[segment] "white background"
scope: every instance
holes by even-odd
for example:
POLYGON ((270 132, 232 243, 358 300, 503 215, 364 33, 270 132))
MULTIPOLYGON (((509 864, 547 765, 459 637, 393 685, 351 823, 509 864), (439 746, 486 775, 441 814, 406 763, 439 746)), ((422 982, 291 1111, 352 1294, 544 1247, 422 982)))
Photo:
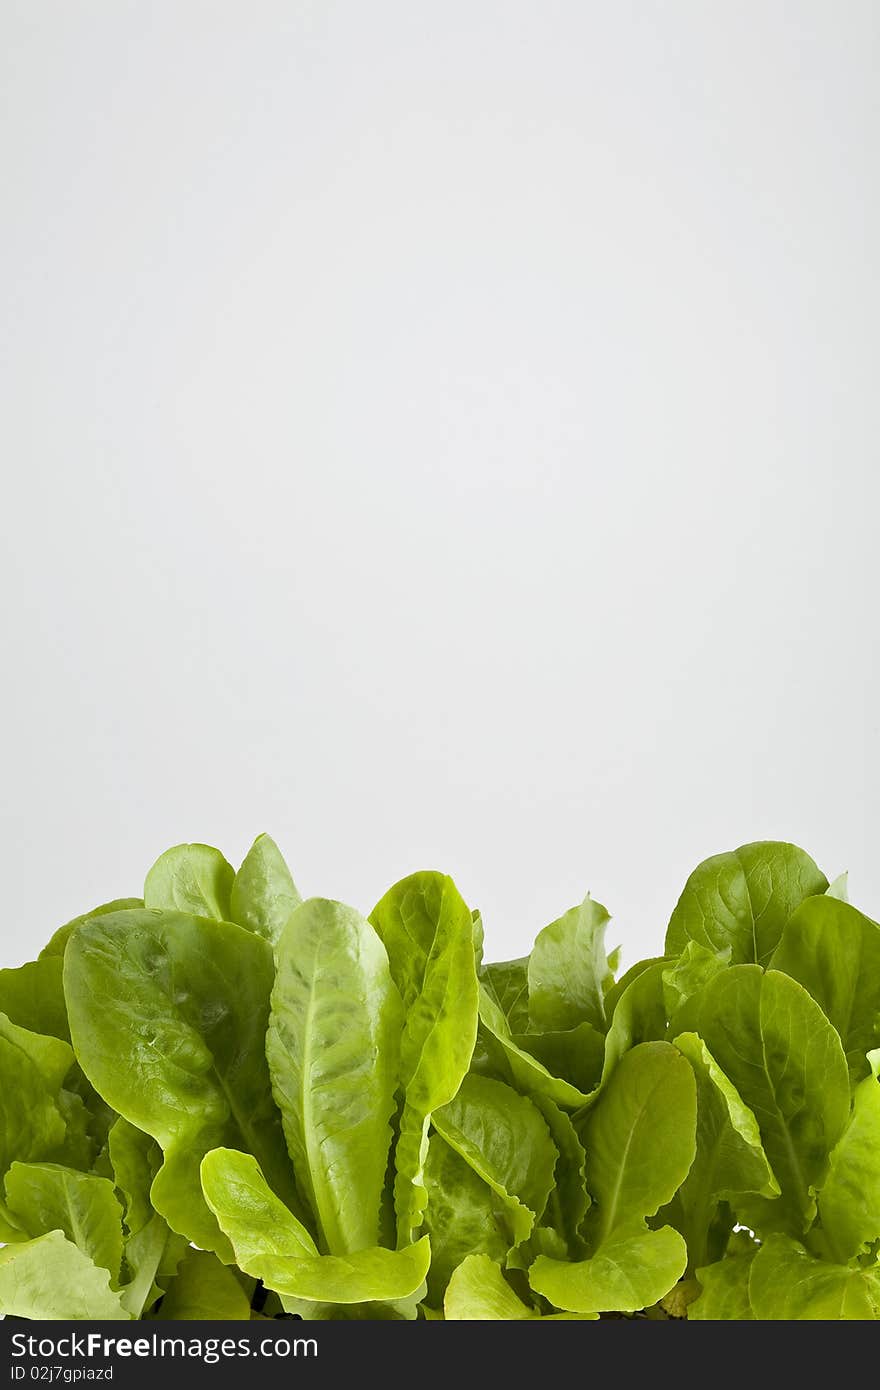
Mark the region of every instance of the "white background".
POLYGON ((0 332, 2 336, 2 964, 22 961, 66 918, 112 896, 139 892, 145 869, 164 846, 190 838, 219 844, 237 862, 258 830, 269 829, 287 852, 301 889, 369 906, 393 880, 418 867, 444 867, 486 917, 489 954, 519 954, 537 929, 590 890, 611 908, 627 960, 656 950, 684 877, 702 856, 762 836, 800 841, 831 875, 849 867, 855 900, 880 914, 878 669, 880 7, 873 0, 587 3, 159 0, 6 0, 0 11, 0 332))

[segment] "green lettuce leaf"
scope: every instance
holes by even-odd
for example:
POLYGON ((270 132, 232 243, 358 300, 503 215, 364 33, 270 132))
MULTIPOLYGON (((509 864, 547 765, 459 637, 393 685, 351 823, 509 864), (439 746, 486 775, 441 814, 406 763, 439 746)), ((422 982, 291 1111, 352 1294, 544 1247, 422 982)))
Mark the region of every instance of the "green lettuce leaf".
POLYGON ((639 976, 657 965, 667 966, 669 962, 666 957, 650 957, 635 963, 621 976, 612 982, 609 981, 605 995, 605 1006, 606 1018, 610 1021, 622 995, 639 976))
POLYGON ((203 844, 181 844, 163 853, 148 872, 144 890, 144 907, 177 911, 193 916, 226 921, 231 920, 231 895, 235 874, 233 869, 219 850, 203 844))
MULTIPOLYGON (((542 1315, 524 1303, 507 1283, 499 1266, 485 1255, 478 1254, 467 1256, 454 1271, 447 1286, 444 1302, 445 1320, 533 1320, 542 1315)), ((596 1314, 559 1314, 549 1316, 548 1320, 593 1320, 596 1314)))
POLYGON ((69 938, 79 925, 94 917, 125 910, 130 910, 143 907, 144 903, 142 898, 120 898, 97 906, 67 922, 58 928, 40 953, 40 959, 55 956, 63 957, 69 938))
POLYGON ((244 1271, 261 1277, 252 1266, 267 1255, 292 1256, 302 1259, 318 1257, 319 1252, 311 1233, 270 1188, 255 1158, 237 1150, 218 1148, 205 1155, 201 1163, 201 1180, 206 1199, 235 1249, 237 1262, 244 1271))
POLYGON ((794 979, 774 970, 765 973, 756 965, 733 966, 711 980, 701 993, 694 1026, 717 1063, 757 1119, 766 1155, 782 1193, 771 1201, 758 1197, 740 1201, 738 1211, 742 1220, 753 1229, 802 1234, 815 1216, 815 1188, 822 1180, 829 1155, 846 1125, 849 1109, 847 1066, 839 1037, 814 1000, 794 979))
POLYGON ((519 1090, 530 1096, 541 1095, 566 1108, 576 1110, 587 1102, 588 1094, 566 1079, 553 1075, 541 1061, 514 1041, 505 1015, 491 994, 482 985, 479 992, 479 1016, 483 1034, 494 1058, 496 1068, 519 1090))
POLYGON ((36 1239, 0 1248, 0 1312, 6 1316, 38 1320, 127 1320, 130 1316, 123 1307, 119 1294, 110 1288, 110 1275, 106 1269, 98 1267, 58 1229, 36 1239))
POLYGON ((134 1233, 146 1225, 154 1214, 149 1195, 153 1181, 162 1164, 162 1151, 157 1142, 148 1134, 120 1116, 111 1127, 108 1138, 109 1153, 116 1187, 123 1197, 125 1222, 128 1232, 134 1233))
POLYGON ((485 938, 484 926, 482 916, 478 909, 472 909, 472 931, 476 966, 479 973, 481 969, 485 938))
POLYGON ((715 1263, 697 1270, 697 1276, 702 1288, 702 1294, 688 1307, 688 1320, 754 1320, 749 1295, 749 1282, 753 1257, 752 1253, 728 1256, 715 1263))
MULTIPOLYGON (((63 1143, 50 1155, 52 1161, 82 1170, 99 1169, 106 1140, 107 1130, 112 1122, 112 1112, 94 1092, 79 1070, 77 1065, 67 1077, 66 1085, 58 1091, 57 1104, 65 1123, 66 1131, 63 1143)), ((109 1172, 105 1171, 98 1175, 109 1176, 109 1172)))
POLYGON ((276 975, 266 1047, 272 1081, 300 1191, 316 1216, 326 1252, 342 1255, 376 1244, 379 1238, 380 1206, 385 1183, 398 1072, 403 1013, 400 996, 391 976, 386 951, 372 926, 353 909, 320 899, 310 899, 293 913, 278 942, 276 975))
POLYGON ((448 1282, 455 1268, 470 1254, 481 1253, 504 1263, 515 1242, 506 1205, 470 1165, 436 1133, 431 1135, 425 1169, 425 1181, 428 1198, 425 1216, 425 1228, 430 1239, 432 1259, 427 1276, 427 1295, 432 1306, 440 1306, 448 1282))
POLYGON ((583 1023, 569 1030, 538 1033, 513 1034, 513 1041, 518 1048, 535 1058, 553 1075, 568 1082, 587 1096, 598 1085, 602 1074, 605 1052, 605 1037, 589 1023, 583 1023))
POLYGON ((529 1026, 529 982, 528 975, 529 957, 523 957, 514 960, 485 964, 480 971, 480 981, 491 996, 505 1017, 510 1031, 525 1032, 529 1026))
MULTIPOLYGON (((571 1118, 566 1112, 545 1096, 535 1095, 533 1101, 543 1115, 558 1153, 554 1183, 540 1225, 556 1233, 561 1246, 571 1259, 580 1259, 587 1253, 581 1229, 591 1202, 586 1187, 586 1155, 571 1118)), ((551 1253, 546 1249, 540 1253, 551 1253)))
POLYGON ((394 1251, 377 1246, 340 1256, 318 1254, 307 1230, 272 1192, 253 1156, 222 1148, 205 1156, 201 1168, 205 1196, 233 1247, 239 1267, 285 1297, 331 1304, 391 1301, 408 1298, 423 1287, 430 1260, 430 1246, 426 1237, 411 1246, 394 1251))
POLYGON ((284 858, 274 841, 264 833, 257 837, 232 882, 230 912, 231 919, 275 944, 278 940, 291 915, 302 901, 284 858))
POLYGON ((10 1167, 5 1179, 6 1199, 10 1211, 31 1237, 38 1237, 58 1229, 98 1266, 107 1270, 114 1286, 118 1284, 122 1255, 122 1209, 117 1199, 112 1182, 105 1178, 53 1163, 16 1163, 10 1167))
POLYGON ((121 1290, 121 1297, 124 1308, 135 1318, 141 1318, 163 1295, 164 1288, 177 1272, 180 1263, 191 1248, 185 1238, 172 1231, 163 1217, 156 1212, 146 1224, 126 1238, 124 1249, 124 1265, 128 1278, 121 1290))
POLYGON ((501 1200, 507 1214, 514 1245, 528 1239, 536 1220, 544 1213, 553 1184, 555 1167, 558 1155, 546 1122, 536 1106, 504 1083, 484 1077, 470 1075, 465 1077, 455 1098, 433 1114, 433 1126, 450 1147, 455 1150, 501 1200))
POLYGON ((61 957, 47 956, 39 960, 27 963, 18 968, 0 970, 0 1009, 13 1023, 30 1031, 68 1041, 70 1037, 63 991, 61 957))
POLYGON ((74 1064, 74 1052, 69 1044, 53 1036, 39 1034, 11 1022, 5 1014, 0 1013, 0 1039, 6 1042, 12 1055, 12 1050, 31 1064, 53 1092, 59 1092, 74 1064))
POLYGON ((123 1305, 137 1319, 162 1296, 161 1281, 163 1274, 174 1275, 189 1246, 185 1238, 172 1231, 163 1217, 153 1210, 150 1197, 152 1184, 163 1162, 162 1150, 152 1137, 119 1117, 111 1127, 108 1138, 108 1151, 115 1183, 124 1203, 124 1265, 126 1278, 122 1292, 123 1305))
POLYGON ((753 1260, 749 1284, 749 1297, 756 1319, 764 1320, 876 1320, 880 1314, 880 1267, 864 1268, 832 1264, 813 1257, 797 1242, 782 1235, 772 1235, 761 1247, 753 1260))
POLYGON ((633 1312, 656 1303, 674 1287, 686 1268, 687 1254, 685 1243, 679 1233, 668 1225, 657 1230, 635 1229, 618 1233, 597 1249, 588 1260, 570 1263, 539 1255, 529 1272, 530 1286, 556 1307, 583 1314, 597 1314, 601 1311, 633 1312))
POLYGON ((152 1185, 152 1204, 174 1230, 229 1262, 233 1253, 202 1196, 198 1165, 205 1152, 220 1145, 241 1146, 257 1156, 278 1194, 296 1200, 279 1117, 272 1098, 264 1048, 274 967, 270 945, 239 926, 180 913, 144 910, 105 915, 81 925, 69 941, 65 957, 65 990, 76 1053, 89 1079, 110 1106, 161 1144, 165 1160, 152 1185))
POLYGON ((825 892, 829 882, 805 852, 790 844, 770 841, 745 845, 736 850, 711 857, 699 865, 690 876, 670 920, 666 938, 666 956, 679 956, 690 939, 718 953, 729 950, 732 964, 752 963, 767 964, 793 911, 808 897, 825 892))
POLYGON ((387 950, 392 976, 403 999, 405 1020, 399 1060, 404 1098, 395 1157, 396 1165, 395 1197, 399 1244, 406 1247, 421 1226, 427 1196, 424 1184, 424 1166, 427 1155, 428 1131, 432 1113, 453 1099, 470 1064, 476 1038, 478 1010, 478 989, 472 915, 450 877, 427 871, 413 875, 395 885, 376 906, 370 918, 387 950))
POLYGON ((730 962, 730 948, 719 953, 693 940, 689 940, 679 957, 675 958, 662 972, 662 988, 666 1012, 676 1032, 683 1031, 686 1020, 684 1010, 689 1001, 717 974, 724 970, 730 962))
POLYGON ((745 1195, 775 1198, 780 1190, 763 1150, 758 1123, 728 1078, 717 1064, 703 1041, 693 1032, 675 1037, 675 1045, 692 1065, 697 1084, 697 1112, 696 1155, 689 1173, 665 1214, 687 1240, 690 1269, 705 1264, 710 1254, 709 1237, 719 1204, 726 1200, 736 1208, 738 1199, 745 1195))
POLYGON ((529 1273, 530 1286, 557 1307, 574 1312, 636 1311, 658 1301, 677 1282, 687 1265, 687 1250, 681 1235, 668 1226, 649 1231, 645 1221, 670 1201, 689 1171, 695 1155, 696 1085, 691 1065, 674 1047, 664 1042, 642 1043, 622 1057, 587 1117, 583 1133, 587 1162, 587 1182, 594 1201, 586 1222, 586 1236, 591 1253, 587 1260, 571 1264, 539 1255, 529 1273))
POLYGON ((531 1031, 539 1032, 562 1032, 586 1022, 601 1033, 605 1030, 604 988, 609 969, 604 943, 605 929, 610 918, 606 909, 588 895, 582 904, 572 909, 538 933, 528 964, 528 1006, 531 1031))
POLYGON ((62 1082, 73 1063, 73 1052, 68 1045, 57 1039, 33 1033, 10 1022, 5 1014, 0 1014, 0 1175, 5 1174, 13 1160, 28 1161, 55 1157, 65 1142, 67 1125, 59 1103, 62 1082))
POLYGON ((880 1087, 877 1077, 880 1051, 871 1054, 872 1073, 857 1086, 853 1099, 853 1109, 848 1125, 831 1154, 828 1172, 819 1195, 819 1214, 823 1238, 833 1258, 842 1264, 866 1251, 873 1242, 880 1240, 880 1087))
POLYGON ((250 1302, 235 1274, 211 1252, 191 1250, 181 1262, 176 1276, 170 1282, 157 1317, 162 1320, 250 1320, 250 1302))
POLYGON ((7 1206, 4 1200, 0 1197, 0 1244, 24 1241, 29 1238, 28 1233, 21 1225, 7 1206))
POLYGON ((664 1040, 667 1029, 667 1017, 663 985, 665 961, 651 961, 643 971, 630 972, 631 977, 614 999, 613 1012, 606 1037, 602 1077, 603 1084, 607 1081, 619 1061, 628 1051, 645 1042, 664 1040))
POLYGON ((841 1037, 853 1078, 857 1081, 867 1073, 865 1054, 880 1045, 880 926, 849 905, 825 895, 808 900, 792 915, 772 960, 773 968, 784 972, 799 982, 818 1003, 841 1037))

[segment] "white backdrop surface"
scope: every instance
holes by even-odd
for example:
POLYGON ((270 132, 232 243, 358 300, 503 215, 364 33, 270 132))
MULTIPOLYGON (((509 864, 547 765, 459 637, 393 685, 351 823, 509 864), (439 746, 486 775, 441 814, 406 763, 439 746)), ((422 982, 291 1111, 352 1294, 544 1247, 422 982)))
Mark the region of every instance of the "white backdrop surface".
POLYGON ((285 848, 301 889, 369 907, 391 882, 416 867, 444 867, 485 915, 489 954, 518 955, 537 929, 590 890, 609 905, 628 960, 656 950, 684 877, 702 856, 759 837, 796 839, 832 874, 849 867, 855 901, 880 914, 878 591, 880 10, 872 0, 722 3, 345 3, 7 0, 0 11, 0 303, 2 496, 2 965, 32 955, 60 922, 103 899, 139 891, 145 869, 166 845, 191 838, 219 844, 236 861, 263 828, 285 848))

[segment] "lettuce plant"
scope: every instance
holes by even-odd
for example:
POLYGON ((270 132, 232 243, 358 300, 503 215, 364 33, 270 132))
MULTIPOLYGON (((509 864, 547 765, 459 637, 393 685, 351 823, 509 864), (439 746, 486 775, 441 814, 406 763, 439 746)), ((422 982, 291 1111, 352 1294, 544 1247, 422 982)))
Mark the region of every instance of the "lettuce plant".
POLYGON ((484 963, 482 921, 444 874, 419 872, 392 887, 368 916, 325 898, 302 900, 276 844, 260 835, 236 873, 218 850, 194 844, 169 849, 147 874, 143 898, 112 901, 60 927, 35 962, 0 972, 0 1313, 31 1319, 580 1319, 631 1317, 698 1319, 878 1319, 880 1300, 880 926, 847 902, 845 880, 830 885, 808 855, 788 843, 758 843, 708 859, 689 877, 667 928, 664 954, 619 971, 618 952, 606 952, 607 911, 589 897, 541 931, 528 958, 484 963))

